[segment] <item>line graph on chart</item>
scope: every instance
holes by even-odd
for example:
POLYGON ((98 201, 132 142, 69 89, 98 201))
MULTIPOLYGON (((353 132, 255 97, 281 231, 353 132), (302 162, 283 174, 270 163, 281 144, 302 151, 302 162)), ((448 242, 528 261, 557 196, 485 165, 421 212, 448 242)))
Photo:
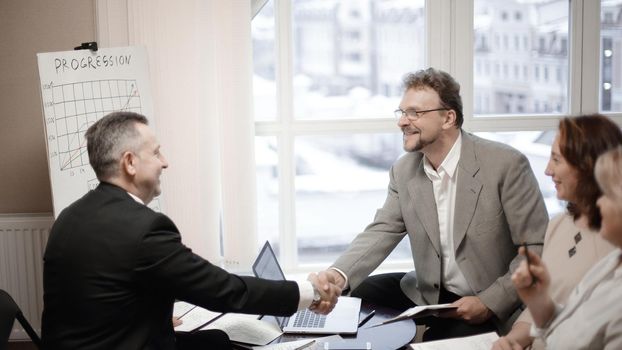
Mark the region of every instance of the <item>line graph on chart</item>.
POLYGON ((48 136, 50 143, 56 143, 58 164, 60 172, 90 165, 84 135, 88 127, 107 114, 116 111, 130 111, 142 114, 141 96, 136 80, 126 79, 105 79, 62 84, 49 86, 52 96, 48 103, 53 112, 53 120, 48 120, 55 126, 55 133, 48 136))
MULTIPOLYGON (((59 215, 62 210, 91 190, 97 188, 100 180, 90 164, 85 135, 89 127, 111 112, 124 111, 138 113, 148 118, 150 126, 157 130, 154 118, 154 110, 146 51, 144 47, 120 47, 116 48, 101 48, 96 52, 85 50, 76 50, 60 52, 38 53, 37 56, 46 147, 55 216, 59 215), (83 66, 81 62, 92 62, 83 66), (115 60, 121 56, 124 60, 115 60)), ((160 196, 147 205, 158 212, 165 205, 160 196)))

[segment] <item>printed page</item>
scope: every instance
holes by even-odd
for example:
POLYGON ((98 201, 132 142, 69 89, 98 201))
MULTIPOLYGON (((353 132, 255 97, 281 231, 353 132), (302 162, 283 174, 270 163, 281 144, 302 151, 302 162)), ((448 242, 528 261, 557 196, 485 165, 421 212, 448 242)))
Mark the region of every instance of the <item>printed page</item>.
POLYGON ((209 322, 215 319, 221 315, 221 313, 208 310, 198 306, 194 306, 191 310, 181 317, 182 324, 174 328, 175 331, 184 332, 190 332, 195 330, 209 322))
POLYGON ((407 310, 395 317, 384 321, 378 325, 390 323, 398 321, 405 319, 414 318, 424 317, 433 315, 437 315, 442 312, 454 309, 457 309, 457 307, 450 304, 437 304, 431 305, 416 306, 407 310))
POLYGON ((478 335, 467 337, 448 339, 444 340, 427 342, 423 343, 411 344, 410 347, 413 350, 452 350, 456 349, 467 350, 491 350, 493 342, 500 337, 495 332, 491 332, 478 335))
POLYGON ((178 301, 174 303, 173 314, 174 317, 178 317, 178 318, 182 316, 195 307, 195 305, 182 301, 178 301))
POLYGON ((336 342, 343 341, 342 337, 338 335, 331 335, 331 336, 309 339, 305 339, 262 346, 256 346, 251 348, 254 350, 303 350, 301 349, 314 350, 325 349, 325 344, 330 344, 330 342, 336 342))
POLYGON ((261 346, 256 346, 251 349, 255 350, 291 350, 310 349, 315 343, 315 339, 302 339, 302 340, 273 344, 261 346))
POLYGON ((251 315, 231 313, 227 313, 213 322, 201 329, 219 329, 224 331, 232 341, 255 345, 266 345, 281 335, 282 333, 278 325, 257 319, 258 315, 251 315))

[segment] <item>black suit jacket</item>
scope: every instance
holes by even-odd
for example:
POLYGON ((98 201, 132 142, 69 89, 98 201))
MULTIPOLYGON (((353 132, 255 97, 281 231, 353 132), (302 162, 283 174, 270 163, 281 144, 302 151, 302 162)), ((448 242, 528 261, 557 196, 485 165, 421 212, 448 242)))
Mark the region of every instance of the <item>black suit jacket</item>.
POLYGON ((44 257, 44 307, 42 325, 42 336, 45 349, 175 349, 175 341, 171 318, 174 299, 180 299, 215 311, 281 315, 288 316, 296 311, 299 298, 297 283, 285 281, 270 281, 232 275, 196 255, 182 243, 177 228, 169 218, 135 201, 122 188, 102 182, 98 187, 62 211, 52 228, 44 257))

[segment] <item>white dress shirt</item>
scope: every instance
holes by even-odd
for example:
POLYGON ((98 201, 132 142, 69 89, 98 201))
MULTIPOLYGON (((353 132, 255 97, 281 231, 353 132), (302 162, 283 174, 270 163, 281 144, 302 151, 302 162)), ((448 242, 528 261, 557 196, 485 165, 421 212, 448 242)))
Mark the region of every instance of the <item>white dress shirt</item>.
MULTIPOLYGON (((303 280, 299 280, 301 281, 296 281, 299 289, 299 297, 298 310, 304 309, 309 307, 313 301, 314 295, 313 285, 309 281, 303 280)), ((127 192, 135 201, 144 205, 145 204, 140 198, 133 194, 129 192, 127 192)))
POLYGON ((461 153, 462 137, 460 133, 453 146, 436 171, 425 156, 424 159, 424 171, 428 177, 432 182, 438 217, 440 237, 442 265, 443 284, 446 290, 462 296, 475 295, 456 262, 455 257, 454 234, 454 219, 456 192, 458 173, 458 163, 461 153))

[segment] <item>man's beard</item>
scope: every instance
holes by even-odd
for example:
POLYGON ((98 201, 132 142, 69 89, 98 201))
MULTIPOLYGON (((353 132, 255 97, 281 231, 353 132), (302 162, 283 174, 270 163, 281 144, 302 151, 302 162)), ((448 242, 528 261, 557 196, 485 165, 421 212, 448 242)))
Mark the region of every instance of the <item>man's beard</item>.
MULTIPOLYGON (((403 147, 404 151, 409 152, 418 152, 420 151, 427 146, 435 142, 438 137, 438 136, 433 138, 432 140, 427 140, 423 139, 422 134, 420 130, 419 129, 417 133, 418 135, 418 139, 414 145, 409 147, 408 142, 408 141, 406 137, 404 138, 403 147)), ((410 134, 407 136, 411 136, 415 134, 410 134)))

